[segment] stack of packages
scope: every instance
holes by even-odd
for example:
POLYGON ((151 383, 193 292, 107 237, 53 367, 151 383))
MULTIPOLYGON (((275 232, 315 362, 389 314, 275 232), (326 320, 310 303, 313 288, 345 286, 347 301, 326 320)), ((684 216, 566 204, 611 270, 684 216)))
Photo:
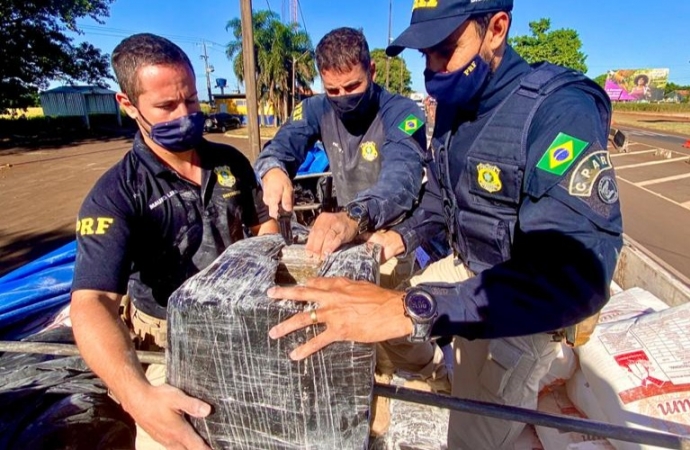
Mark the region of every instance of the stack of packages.
MULTIPOLYGON (((690 303, 671 308, 648 292, 638 288, 633 288, 614 295, 602 311, 597 329, 587 344, 574 350, 563 346, 562 353, 553 364, 540 395, 538 409, 545 412, 586 418, 615 425, 659 431, 682 435, 690 435, 690 322, 690 303)), ((559 449, 578 450, 645 450, 658 448, 653 446, 617 441, 541 427, 535 428, 545 450, 559 449)))

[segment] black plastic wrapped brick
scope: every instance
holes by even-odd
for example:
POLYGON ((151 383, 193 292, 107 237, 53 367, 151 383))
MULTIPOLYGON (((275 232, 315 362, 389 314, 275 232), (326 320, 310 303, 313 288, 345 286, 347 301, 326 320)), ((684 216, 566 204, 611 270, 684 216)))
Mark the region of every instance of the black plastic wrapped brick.
POLYGON ((289 351, 316 334, 321 326, 312 326, 279 340, 271 340, 267 334, 271 327, 309 306, 289 301, 275 302, 266 296, 267 289, 276 284, 294 284, 314 275, 341 276, 362 280, 377 281, 378 265, 374 249, 365 245, 356 246, 334 253, 318 268, 306 258, 303 245, 285 246, 281 236, 272 235, 244 240, 232 245, 209 267, 185 283, 171 296, 168 307, 168 382, 189 394, 211 404, 214 412, 205 419, 190 419, 196 430, 215 449, 363 449, 367 446, 374 363, 373 346, 350 343, 335 343, 301 362, 290 361, 289 351))

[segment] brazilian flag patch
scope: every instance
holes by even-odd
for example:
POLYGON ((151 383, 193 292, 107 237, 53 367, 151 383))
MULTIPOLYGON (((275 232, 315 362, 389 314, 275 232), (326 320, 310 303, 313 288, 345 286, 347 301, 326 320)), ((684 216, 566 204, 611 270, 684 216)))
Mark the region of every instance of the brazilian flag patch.
POLYGON ((424 122, 411 113, 399 124, 398 128, 405 133, 411 136, 420 128, 423 126, 424 122))
POLYGON ((537 168, 552 174, 562 176, 575 161, 578 157, 587 147, 589 143, 576 138, 561 132, 556 137, 537 164, 537 168))

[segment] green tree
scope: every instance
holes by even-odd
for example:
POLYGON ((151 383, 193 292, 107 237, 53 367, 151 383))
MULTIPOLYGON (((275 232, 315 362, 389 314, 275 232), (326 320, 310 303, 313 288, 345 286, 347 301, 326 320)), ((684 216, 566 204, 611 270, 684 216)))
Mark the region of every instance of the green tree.
POLYGON ((690 90, 690 86, 688 85, 681 85, 671 82, 667 82, 667 83, 664 90, 665 95, 667 95, 675 91, 680 90, 690 90))
MULTIPOLYGON (((411 74, 401 56, 390 58, 389 79, 389 83, 388 90, 394 93, 399 93, 403 95, 407 95, 412 92, 411 85, 411 74)), ((386 63, 387 57, 384 49, 374 49, 370 52, 376 68, 376 82, 380 85, 385 87, 386 83, 386 63)))
POLYGON ((530 63, 545 61, 564 66, 586 73, 587 72, 586 55, 581 52, 582 43, 577 32, 571 29, 562 29, 550 31, 551 23, 549 19, 543 18, 538 21, 529 24, 532 35, 515 36, 509 39, 510 45, 526 60, 530 63))
POLYGON ((69 32, 81 33, 76 24, 76 20, 85 17, 89 17, 100 23, 109 13, 109 5, 115 0, 48 0, 32 1, 0 0, 0 74, 0 112, 5 112, 9 108, 25 108, 34 104, 39 89, 45 89, 51 80, 58 80, 71 84, 78 81, 105 86, 104 80, 112 77, 109 72, 109 57, 87 42, 76 44, 73 39, 64 33, 69 32))
MULTIPOLYGON (((294 67, 294 78, 297 91, 309 89, 316 75, 313 48, 309 35, 296 24, 283 24, 276 13, 266 10, 253 12, 253 25, 257 79, 257 95, 261 106, 272 105, 278 121, 282 123, 288 115, 291 108, 291 98, 293 94, 293 65, 294 67)), ((237 78, 240 82, 244 81, 241 19, 235 18, 228 22, 226 29, 231 31, 235 40, 228 43, 226 50, 227 57, 233 60, 233 69, 237 78)))
POLYGON ((606 80, 607 78, 607 74, 601 74, 593 79, 593 81, 603 88, 605 85, 606 80))

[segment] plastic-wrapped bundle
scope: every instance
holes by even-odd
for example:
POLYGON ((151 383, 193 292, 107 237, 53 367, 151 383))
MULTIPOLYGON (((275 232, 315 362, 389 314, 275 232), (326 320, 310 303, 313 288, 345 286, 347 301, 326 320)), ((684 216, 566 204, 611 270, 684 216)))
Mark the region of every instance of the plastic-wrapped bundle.
POLYGON ((196 429, 214 449, 361 449, 366 447, 369 433, 369 415, 373 383, 374 351, 372 346, 352 343, 335 343, 301 362, 291 361, 288 356, 290 351, 322 330, 321 325, 308 327, 279 340, 271 340, 267 334, 271 327, 310 306, 289 301, 275 302, 266 296, 267 289, 276 284, 296 284, 311 276, 344 276, 360 280, 377 281, 378 266, 375 250, 364 244, 333 253, 320 267, 306 258, 304 247, 299 245, 286 247, 280 236, 272 235, 244 240, 232 245, 209 267, 186 282, 171 296, 168 307, 168 382, 186 392, 211 404, 214 412, 206 418, 190 420, 196 429))

